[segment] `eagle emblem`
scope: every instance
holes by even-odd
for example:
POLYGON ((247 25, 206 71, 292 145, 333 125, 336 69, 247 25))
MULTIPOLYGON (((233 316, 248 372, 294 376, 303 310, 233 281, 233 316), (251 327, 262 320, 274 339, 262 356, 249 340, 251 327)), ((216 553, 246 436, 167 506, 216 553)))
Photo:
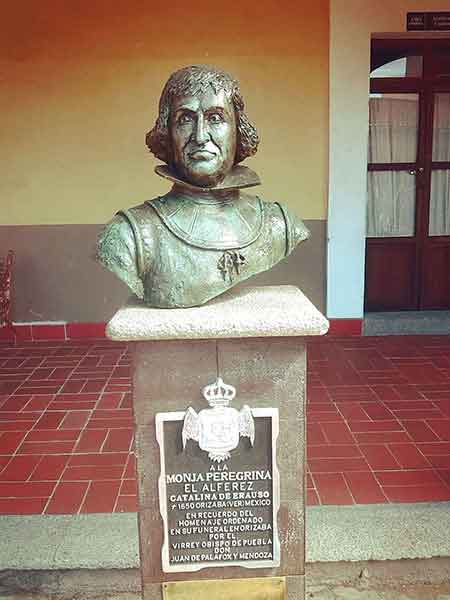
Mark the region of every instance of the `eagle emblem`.
POLYGON ((198 414, 191 406, 187 410, 184 417, 182 433, 183 450, 189 439, 196 441, 201 449, 207 452, 210 459, 216 462, 221 462, 230 458, 230 452, 237 447, 241 436, 248 437, 253 447, 255 436, 255 430, 254 421, 251 409, 245 404, 240 411, 228 406, 236 395, 236 390, 233 386, 225 384, 220 376, 214 383, 204 387, 202 393, 211 408, 201 410, 198 414))

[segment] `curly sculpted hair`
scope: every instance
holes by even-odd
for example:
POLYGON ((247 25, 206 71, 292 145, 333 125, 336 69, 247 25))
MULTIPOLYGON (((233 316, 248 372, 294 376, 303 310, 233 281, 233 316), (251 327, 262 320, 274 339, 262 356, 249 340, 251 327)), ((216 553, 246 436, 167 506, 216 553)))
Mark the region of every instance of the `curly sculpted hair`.
POLYGON ((237 126, 237 146, 235 160, 235 164, 256 153, 259 142, 259 138, 256 128, 250 121, 244 111, 244 101, 240 91, 238 82, 227 73, 213 67, 201 65, 194 65, 178 70, 172 74, 164 87, 159 104, 159 115, 152 130, 146 134, 146 144, 151 152, 162 161, 167 163, 171 163, 171 149, 169 131, 169 122, 171 105, 174 97, 185 96, 197 96, 205 92, 210 85, 216 94, 223 89, 227 96, 232 102, 235 110, 237 126))

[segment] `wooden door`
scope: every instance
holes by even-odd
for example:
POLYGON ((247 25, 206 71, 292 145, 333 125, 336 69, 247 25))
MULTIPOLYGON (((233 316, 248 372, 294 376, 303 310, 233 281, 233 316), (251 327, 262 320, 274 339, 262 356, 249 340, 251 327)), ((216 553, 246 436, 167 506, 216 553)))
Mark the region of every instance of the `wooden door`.
POLYGON ((377 40, 372 49, 374 75, 381 73, 384 77, 371 77, 369 144, 365 311, 397 310, 450 309, 450 41, 421 40, 417 41, 377 40))

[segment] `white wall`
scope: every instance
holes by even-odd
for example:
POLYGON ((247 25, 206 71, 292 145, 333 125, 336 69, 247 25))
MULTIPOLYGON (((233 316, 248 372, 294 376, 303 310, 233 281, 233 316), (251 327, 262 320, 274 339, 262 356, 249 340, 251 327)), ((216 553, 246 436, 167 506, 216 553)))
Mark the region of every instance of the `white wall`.
POLYGON ((450 1, 437 3, 427 0, 392 0, 381 3, 368 0, 330 0, 330 141, 329 174, 327 312, 328 318, 363 318, 364 278, 367 144, 368 128, 368 82, 370 58, 370 39, 372 33, 406 32, 406 13, 410 11, 450 11, 450 1))

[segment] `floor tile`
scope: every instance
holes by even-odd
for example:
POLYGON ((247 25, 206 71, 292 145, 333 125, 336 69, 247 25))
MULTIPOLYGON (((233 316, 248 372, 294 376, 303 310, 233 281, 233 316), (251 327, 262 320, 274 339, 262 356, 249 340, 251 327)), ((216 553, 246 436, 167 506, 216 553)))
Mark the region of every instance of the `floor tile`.
POLYGON ((138 507, 137 500, 137 496, 119 496, 116 503, 115 512, 136 512, 138 507))
MULTIPOLYGON (((324 433, 319 423, 315 423, 311 424, 312 423, 307 422, 307 444, 322 444, 327 443, 324 433)), ((1 444, 1 437, 0 439, 0 446, 1 444)))
POLYGON ((0 433, 0 455, 11 455, 15 453, 15 452, 22 442, 28 431, 12 431, 0 433))
POLYGON ((365 458, 328 458, 326 459, 308 459, 308 466, 311 473, 338 473, 350 471, 368 471, 369 467, 365 458))
POLYGON ((441 485, 415 486, 397 487, 387 487, 382 489, 390 502, 431 502, 448 500, 449 488, 443 484, 441 485))
POLYGON ((27 403, 22 410, 22 412, 42 412, 46 410, 54 397, 51 393, 50 395, 38 395, 32 396, 30 400, 27 403))
POLYGON ((36 425, 36 429, 58 429, 58 428, 65 417, 65 412, 59 411, 45 411, 39 420, 36 425))
POLYGON ((323 444, 321 445, 313 445, 308 447, 307 452, 308 458, 312 459, 317 458, 348 458, 361 457, 362 455, 358 445, 332 444, 323 444))
POLYGON ((421 486, 437 484, 441 483, 441 478, 438 472, 431 469, 425 470, 402 470, 376 471, 374 474, 378 482, 384 487, 401 486, 421 486))
POLYGON ((27 481, 41 460, 42 456, 35 456, 17 455, 12 457, 5 468, 0 473, 0 481, 27 481))
MULTIPOLYGON (((420 443, 416 444, 417 448, 426 456, 431 455, 445 455, 450 454, 450 442, 436 442, 434 443, 420 443)), ((1 445, 1 437, 0 439, 0 447, 1 445)))
POLYGON ((63 366, 57 366, 53 365, 53 371, 49 377, 49 379, 54 380, 66 380, 71 374, 73 370, 73 367, 67 366, 61 367, 63 366))
POLYGON ((450 469, 437 469, 437 472, 441 479, 449 488, 450 490, 450 469))
POLYGON ((16 423, 22 421, 31 421, 29 420, 37 421, 40 417, 40 413, 26 413, 11 411, 2 410, 0 414, 0 420, 3 422, 14 422, 16 423))
POLYGON ((330 443, 354 444, 354 439, 346 423, 321 423, 321 427, 324 433, 326 440, 330 443))
POLYGON ((428 459, 431 464, 432 465, 437 468, 445 469, 449 468, 450 470, 450 455, 433 455, 428 457, 428 459))
POLYGON ((121 483, 120 491, 120 495, 137 495, 137 483, 135 479, 124 479, 121 483))
POLYGON ((81 391, 84 386, 86 382, 86 379, 71 379, 73 380, 66 381, 64 385, 61 387, 60 393, 62 394, 73 393, 77 393, 81 391))
POLYGON ((412 421, 408 420, 402 422, 402 424, 414 442, 426 442, 439 441, 440 439, 430 426, 424 421, 412 421))
POLYGON ((382 384, 384 385, 372 385, 371 387, 373 391, 376 395, 381 401, 395 401, 401 398, 400 394, 396 390, 393 385, 382 384))
POLYGON ((54 487, 54 483, 44 482, 0 482, 0 498, 28 498, 35 497, 48 498, 51 494, 54 487))
MULTIPOLYGON (((427 398, 422 400, 393 400, 395 401, 387 400, 384 401, 385 406, 392 412, 396 411, 411 410, 426 410, 430 408, 436 408, 436 402, 431 403, 427 398)), ((408 418, 409 414, 406 414, 406 418, 408 418)))
POLYGON ((397 462, 405 469, 417 469, 430 467, 430 463, 412 442, 408 444, 388 444, 387 446, 389 450, 394 456, 397 462))
POLYGON ((1 455, 0 453, 0 474, 2 471, 10 461, 11 460, 11 456, 9 455, 1 455))
POLYGON ((130 429, 111 429, 108 433, 106 440, 102 448, 102 452, 119 452, 124 451, 129 452, 133 436, 133 431, 130 427, 130 429))
POLYGON ((354 501, 344 478, 341 473, 325 473, 321 474, 315 474, 314 479, 318 495, 322 504, 345 505, 354 503, 354 501))
POLYGON ((41 514, 48 501, 48 498, 36 498, 32 497, 30 498, 0 498, 0 514, 5 515, 22 515, 41 514))
POLYGON ((342 402, 337 404, 339 411, 343 416, 346 420, 359 421, 368 419, 368 414, 362 407, 361 403, 357 402, 342 402))
POLYGON ((2 421, 0 416, 0 433, 5 432, 17 432, 22 431, 25 433, 27 432, 35 426, 36 422, 30 418, 26 422, 25 420, 21 421, 2 421))
POLYGON ((97 393, 102 391, 107 382, 107 381, 106 377, 105 379, 100 379, 98 380, 94 379, 86 382, 82 390, 83 393, 89 393, 93 392, 97 393))
POLYGON ((120 485, 120 479, 115 481, 93 481, 91 482, 80 510, 81 513, 113 512, 119 491, 120 485))
POLYGON ((36 386, 38 385, 29 386, 23 385, 16 390, 16 394, 27 394, 25 395, 34 394, 38 395, 41 394, 57 394, 60 388, 60 384, 54 384, 52 385, 47 383, 46 385, 36 386))
POLYGON ((86 428, 91 429, 103 429, 101 428, 110 429, 118 429, 129 428, 133 426, 133 423, 131 417, 127 418, 117 418, 113 419, 95 418, 95 419, 91 417, 87 423, 86 428))
POLYGON ((60 478, 68 462, 70 455, 49 455, 42 457, 40 461, 30 478, 31 481, 58 481, 60 478))
POLYGON ((350 430, 354 433, 384 432, 395 431, 400 431, 404 430, 404 428, 399 421, 393 420, 380 420, 376 421, 349 421, 348 423, 350 430))
POLYGON ((30 376, 29 376, 27 381, 31 382, 34 380, 44 380, 49 378, 52 374, 55 368, 51 367, 39 367, 35 369, 34 369, 30 376))
POLYGON ((60 429, 56 430, 52 429, 34 429, 28 433, 25 439, 26 442, 48 442, 71 441, 77 441, 81 430, 79 429, 64 430, 60 429))
POLYGON ((123 467, 119 466, 101 466, 89 465, 87 466, 68 466, 65 470, 62 476, 62 481, 89 481, 116 480, 122 478, 123 467))
POLYGON ((344 473, 344 477, 353 497, 355 502, 359 504, 384 503, 388 501, 383 492, 379 483, 372 473, 368 472, 348 472, 344 473))
POLYGON ((45 514, 75 514, 79 511, 87 491, 89 484, 87 481, 79 482, 63 481, 58 484, 45 510, 45 514))
POLYGON ((362 444, 393 443, 410 442, 411 438, 406 431, 382 431, 378 432, 371 432, 355 433, 353 434, 357 443, 362 444))
POLYGON ((129 457, 127 452, 115 453, 94 453, 80 454, 72 456, 70 460, 70 466, 99 466, 103 467, 116 466, 124 467, 129 457))
POLYGON ((320 501, 317 493, 315 489, 307 489, 306 492, 306 504, 309 506, 320 505, 320 501))
POLYGON ((424 395, 419 392, 415 386, 411 385, 393 385, 393 389, 398 396, 404 400, 410 400, 423 399, 424 395))
POLYGON ((18 454, 48 455, 69 453, 74 449, 75 441, 70 440, 64 441, 33 442, 28 442, 26 439, 21 445, 17 451, 18 454))
POLYGON ((360 446, 361 451, 369 464, 372 470, 399 469, 400 465, 399 463, 385 445, 379 444, 370 445, 362 444, 360 446))
POLYGON ((67 413, 63 421, 61 422, 60 427, 62 430, 67 429, 74 429, 78 430, 83 429, 89 419, 91 415, 91 411, 87 410, 71 410, 67 412, 67 413))
POLYGON ((393 410, 394 416, 401 421, 412 420, 439 419, 441 419, 443 415, 439 409, 432 407, 426 409, 414 409, 411 405, 407 409, 397 410, 393 410))
POLYGON ((29 402, 33 396, 29 395, 17 396, 11 396, 2 404, 1 409, 2 413, 5 411, 22 411, 29 402))
POLYGON ((395 419, 395 415, 387 408, 383 404, 379 403, 361 403, 361 406, 369 418, 373 420, 389 421, 390 420, 395 419))
POLYGON ((427 418, 426 423, 432 430, 433 432, 437 434, 442 441, 450 441, 450 418, 432 419, 427 418))
POLYGON ((98 452, 100 451, 107 436, 108 430, 104 429, 94 430, 87 430, 83 431, 76 446, 74 451, 75 453, 92 452, 98 452))
POLYGON ((135 457, 132 453, 128 458, 124 471, 123 475, 123 479, 134 478, 136 477, 136 459, 135 457))
POLYGON ((101 395, 101 396, 97 404, 97 409, 105 409, 109 410, 119 408, 123 400, 123 393, 105 393, 101 395))

